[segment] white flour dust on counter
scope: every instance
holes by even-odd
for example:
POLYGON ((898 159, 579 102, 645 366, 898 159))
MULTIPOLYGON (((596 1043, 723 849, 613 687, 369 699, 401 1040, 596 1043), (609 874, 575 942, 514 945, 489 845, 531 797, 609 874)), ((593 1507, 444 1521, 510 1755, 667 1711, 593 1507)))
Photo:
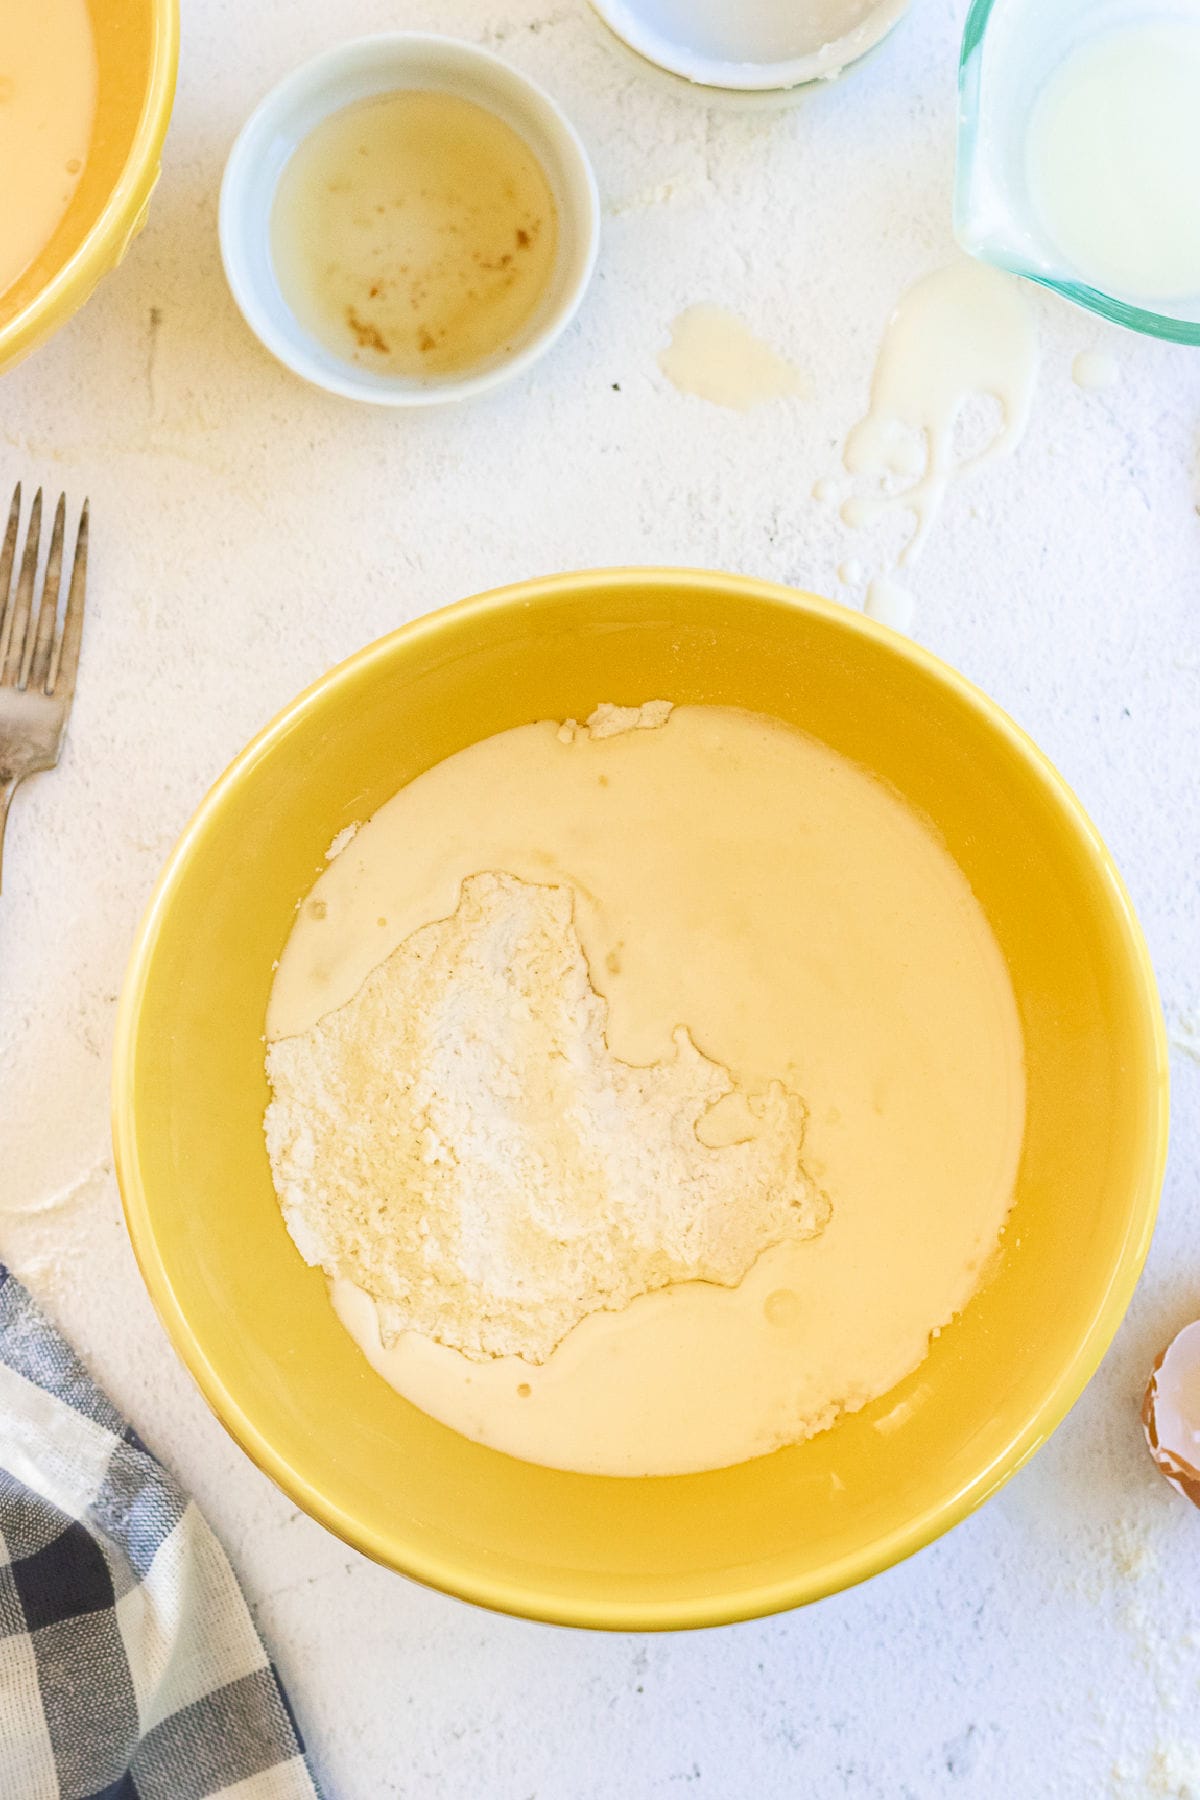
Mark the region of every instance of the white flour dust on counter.
POLYGON ((801 1440, 896 1386, 975 1291, 1008 1214, 1024 1121, 1021 1033, 1004 959, 962 873, 923 820, 863 769, 780 721, 727 708, 657 704, 598 708, 585 727, 547 719, 472 744, 410 781, 348 840, 301 904, 276 974, 268 1011, 268 1144, 283 1212, 299 1250, 326 1273, 335 1310, 370 1362, 410 1403, 478 1441, 541 1464, 618 1475, 668 1474, 722 1466, 801 1440))
POLYGON ((859 480, 859 489, 842 504, 843 521, 857 531, 900 511, 912 515, 913 532, 900 553, 878 569, 868 587, 865 611, 905 631, 914 613, 913 597, 898 574, 915 563, 952 481, 1013 450, 1023 436, 1029 416, 1037 365, 1036 331, 1032 313, 1016 279, 974 260, 964 258, 919 280, 905 293, 889 320, 873 376, 869 411, 846 437, 843 459, 848 473, 859 480), (984 446, 964 456, 956 450, 956 434, 967 407, 981 398, 998 402, 1001 420, 984 446))

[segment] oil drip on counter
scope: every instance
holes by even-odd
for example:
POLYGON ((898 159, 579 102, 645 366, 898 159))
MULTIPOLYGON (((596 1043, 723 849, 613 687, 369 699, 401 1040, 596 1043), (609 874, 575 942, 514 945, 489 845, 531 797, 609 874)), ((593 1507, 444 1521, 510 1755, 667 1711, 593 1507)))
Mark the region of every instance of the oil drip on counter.
POLYGON ((672 323, 670 344, 658 355, 660 369, 679 391, 734 410, 747 411, 772 399, 804 393, 806 387, 797 369, 757 336, 734 314, 716 305, 701 303, 686 308, 672 323))
POLYGON ((412 1402, 467 1436, 537 1463, 616 1475, 686 1472, 734 1463, 808 1436, 889 1390, 923 1360, 931 1337, 970 1300, 1010 1206, 1025 1113, 1021 1035, 1006 964, 964 877, 929 827, 883 784, 824 745, 775 720, 721 707, 601 709, 585 729, 549 722, 519 727, 466 748, 409 783, 344 845, 301 906, 273 985, 267 1023, 274 1097, 267 1134, 286 1219, 304 1255, 325 1268, 338 1314, 378 1371, 412 1402))
POLYGON ((357 102, 325 119, 293 152, 280 179, 272 215, 270 249, 280 289, 303 327, 341 358, 401 377, 446 376, 481 366, 516 347, 535 319, 554 271, 558 232, 555 202, 544 169, 517 130, 483 107, 446 92, 402 90, 357 102))

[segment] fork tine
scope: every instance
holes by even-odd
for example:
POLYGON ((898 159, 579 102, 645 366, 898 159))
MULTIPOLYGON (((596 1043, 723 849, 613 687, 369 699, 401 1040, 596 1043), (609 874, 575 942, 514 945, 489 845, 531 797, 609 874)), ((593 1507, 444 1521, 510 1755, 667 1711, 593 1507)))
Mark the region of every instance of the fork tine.
POLYGON ((28 523, 24 551, 14 597, 11 602, 11 627, 6 659, 0 670, 0 683, 14 685, 23 661, 26 634, 30 616, 40 539, 42 494, 40 487, 36 492, 28 523))
POLYGON ((19 520, 22 490, 19 481, 14 490, 3 545, 0 549, 0 673, 2 673, 6 657, 12 622, 9 603, 12 573, 19 520))
POLYGON ((65 492, 57 504, 45 571, 36 631, 28 633, 24 660, 18 684, 22 688, 32 685, 35 690, 44 688, 49 668, 55 630, 60 586, 65 514, 65 492))
POLYGON ((74 692, 82 633, 86 583, 89 520, 89 502, 85 498, 80 517, 70 583, 62 630, 45 684, 45 692, 69 704, 74 692))

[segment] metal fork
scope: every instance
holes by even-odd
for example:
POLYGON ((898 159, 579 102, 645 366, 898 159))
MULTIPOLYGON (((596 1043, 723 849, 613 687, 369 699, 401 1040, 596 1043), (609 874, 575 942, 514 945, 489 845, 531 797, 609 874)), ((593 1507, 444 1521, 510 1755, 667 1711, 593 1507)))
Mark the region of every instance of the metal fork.
POLYGON ((54 767, 58 760, 76 682, 85 597, 89 508, 85 499, 79 522, 66 604, 59 619, 66 503, 61 494, 56 509, 40 596, 35 607, 35 590, 42 526, 42 491, 37 491, 30 512, 17 581, 13 583, 21 505, 21 485, 16 484, 0 555, 0 869, 7 812, 15 789, 27 775, 54 767))

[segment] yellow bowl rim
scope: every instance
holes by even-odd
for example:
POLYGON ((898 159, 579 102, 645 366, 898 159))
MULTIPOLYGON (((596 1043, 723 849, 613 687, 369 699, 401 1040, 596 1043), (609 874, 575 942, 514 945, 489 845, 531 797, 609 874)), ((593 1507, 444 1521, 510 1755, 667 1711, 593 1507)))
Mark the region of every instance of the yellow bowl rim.
POLYGON ((179 0, 153 0, 154 35, 152 64, 134 138, 116 184, 83 241, 25 307, 0 328, 0 372, 55 331, 86 301, 103 275, 119 262, 128 238, 160 175, 159 157, 174 103, 179 54, 180 24, 179 0))
POLYGON ((116 1173, 134 1253, 156 1309, 176 1350, 217 1417, 254 1463, 294 1502, 352 1548, 424 1585, 502 1613, 563 1625, 612 1630, 675 1630, 717 1626, 780 1612, 844 1590, 903 1560, 959 1523, 1023 1466, 1065 1417, 1099 1366, 1132 1298, 1150 1243, 1165 1166, 1168 1132, 1168 1044, 1151 959, 1127 890, 1111 856, 1077 796, 1034 741, 975 684, 909 638, 829 599, 754 577, 681 567, 630 566, 532 578, 457 601, 413 620, 358 650, 312 683, 259 732, 211 786, 167 859, 138 928, 118 1006, 113 1056, 112 1123, 116 1173), (326 1500, 301 1471, 284 1460, 224 1388, 176 1299, 155 1238, 140 1174, 132 1090, 138 1019, 158 933, 176 878, 196 840, 216 825, 224 796, 303 714, 372 663, 388 660, 397 645, 435 635, 450 618, 484 619, 496 613, 552 601, 597 581, 623 588, 654 584, 707 588, 825 617, 847 631, 871 637, 964 701, 1037 775, 1087 850, 1093 870, 1125 932, 1131 976, 1140 986, 1154 1041, 1153 1063, 1145 1081, 1147 1109, 1155 1123, 1154 1153, 1133 1196, 1122 1252, 1093 1308, 1089 1330, 1033 1415, 1012 1434, 1004 1450, 953 1494, 821 1570, 719 1598, 638 1602, 565 1599, 480 1572, 463 1572, 452 1558, 412 1555, 326 1500))

